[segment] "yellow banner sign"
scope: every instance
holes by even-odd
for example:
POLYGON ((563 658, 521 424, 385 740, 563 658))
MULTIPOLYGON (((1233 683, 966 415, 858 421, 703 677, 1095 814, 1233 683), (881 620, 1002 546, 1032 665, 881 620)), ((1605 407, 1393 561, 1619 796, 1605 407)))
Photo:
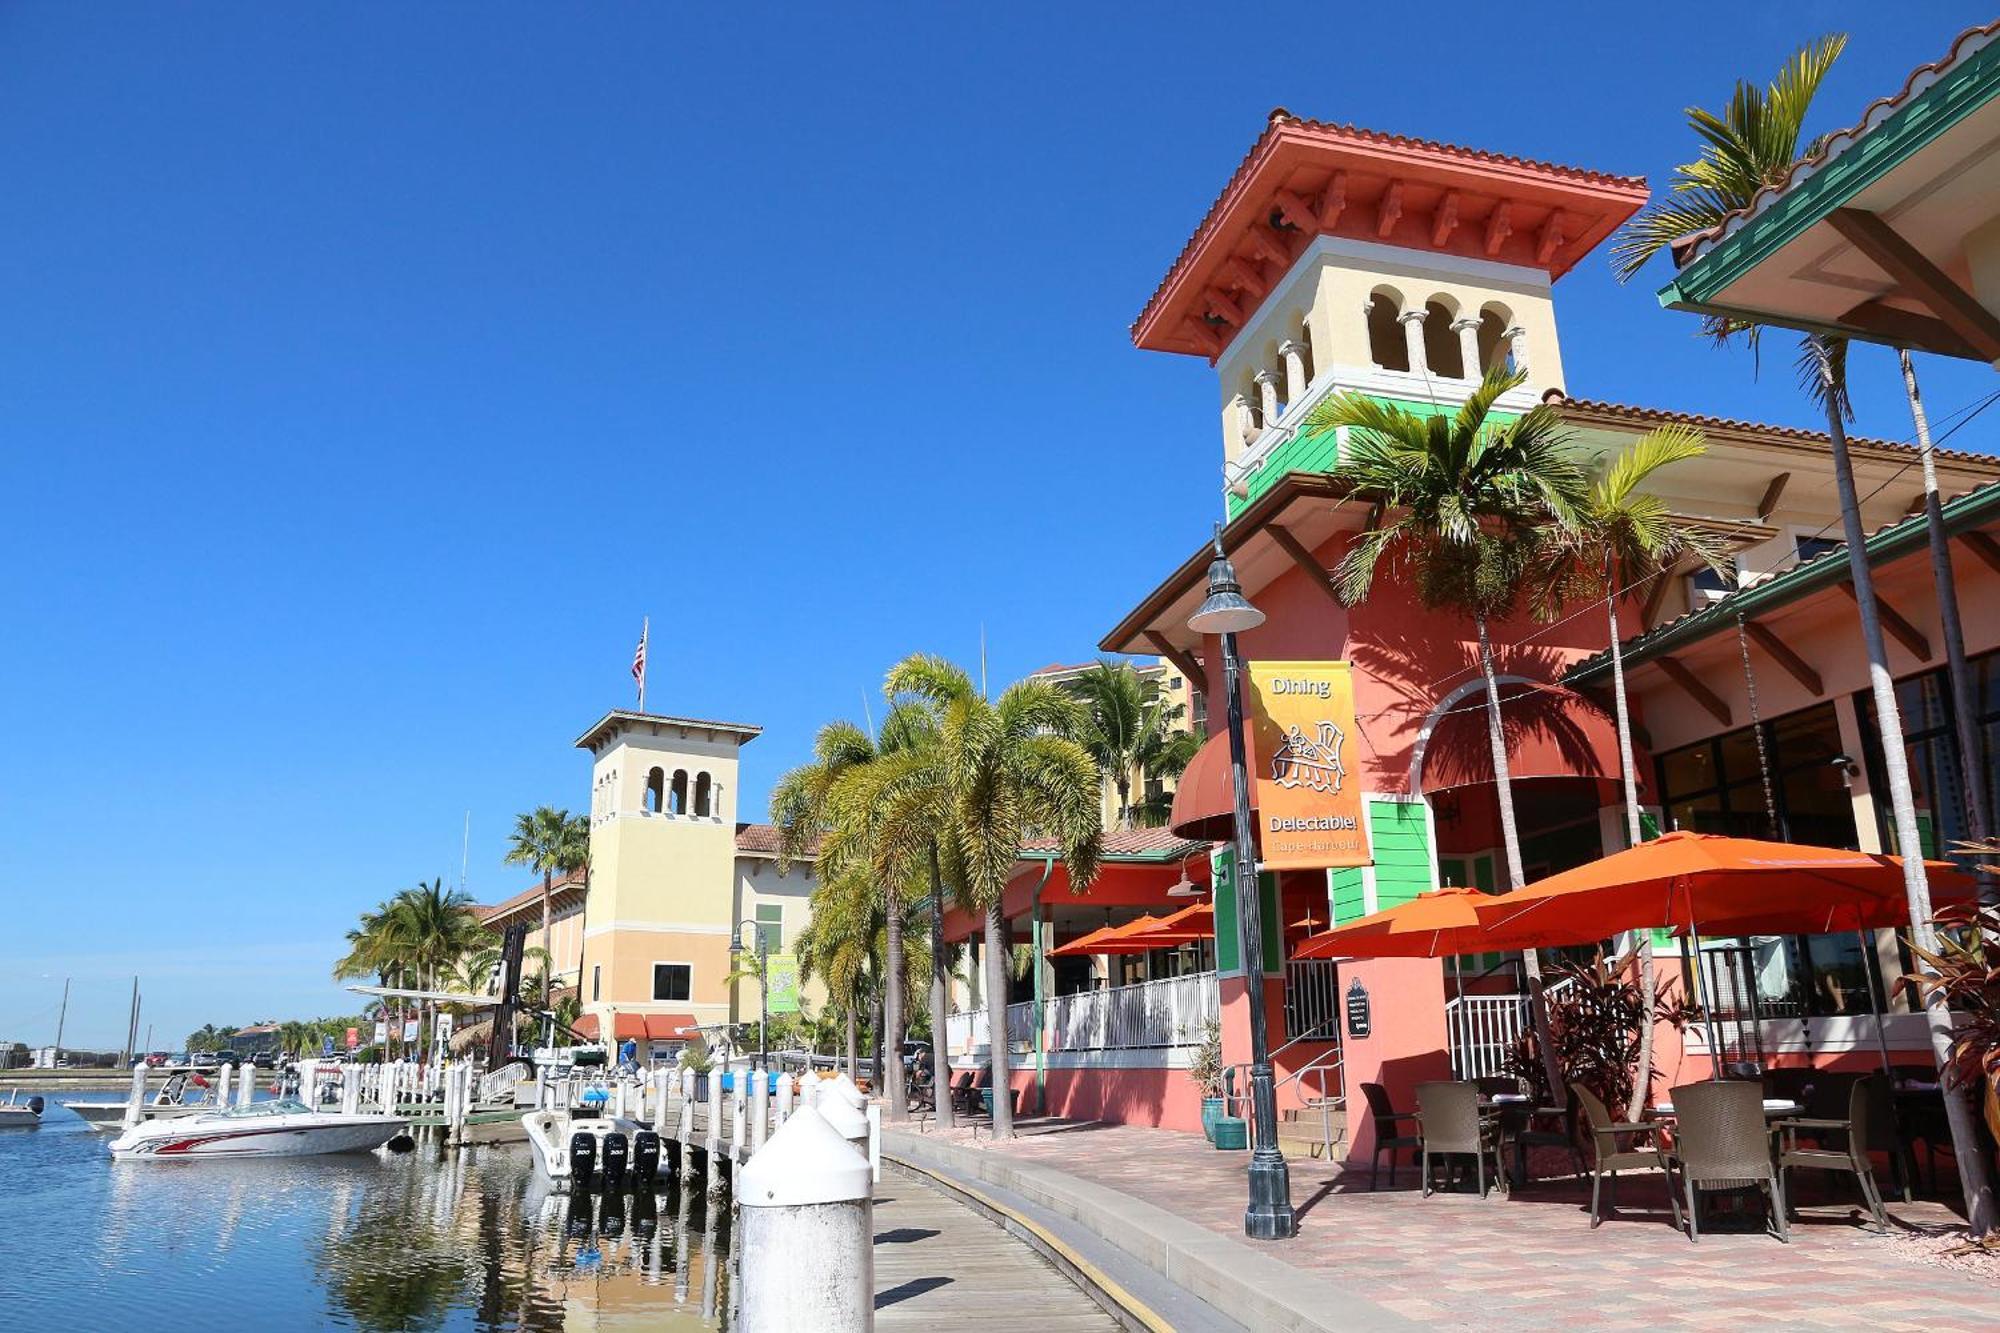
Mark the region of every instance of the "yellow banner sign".
POLYGON ((1263 867, 1273 870, 1360 866, 1372 863, 1361 815, 1361 792, 1356 760, 1357 735, 1350 663, 1263 661, 1248 663, 1248 700, 1259 772, 1254 774, 1263 867))

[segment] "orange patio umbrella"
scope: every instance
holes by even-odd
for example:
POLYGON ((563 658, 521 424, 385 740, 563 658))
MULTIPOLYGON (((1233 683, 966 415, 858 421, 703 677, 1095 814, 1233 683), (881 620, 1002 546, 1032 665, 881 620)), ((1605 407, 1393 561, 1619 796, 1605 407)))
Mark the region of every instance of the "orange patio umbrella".
POLYGON ((1363 958, 1398 957, 1417 958, 1442 957, 1511 947, 1481 925, 1474 904, 1491 901, 1491 895, 1471 887, 1447 887, 1424 892, 1408 902, 1377 912, 1310 938, 1293 955, 1300 959, 1346 957, 1363 958))
POLYGON ((1049 957, 1086 956, 1108 951, 1097 946, 1113 942, 1124 927, 1107 925, 1087 933, 1077 939, 1047 951, 1049 957))
POLYGON ((1148 918, 1149 924, 1127 930, 1125 940, 1142 948, 1161 948, 1196 942, 1214 935, 1214 912, 1212 904, 1204 902, 1192 904, 1162 918, 1148 918))
MULTIPOLYGON (((1819 913, 1841 930, 1844 911, 1860 922, 1891 912, 1904 895, 1902 860, 1888 855, 1677 831, 1474 905, 1480 926, 1506 942, 1485 947, 1554 947, 1590 943, 1631 929, 1672 928, 1698 933, 1717 933, 1717 923, 1760 919, 1810 919, 1819 913)), ((1926 862, 1934 892, 1947 900, 1973 893, 1972 880, 1947 862, 1926 862)))

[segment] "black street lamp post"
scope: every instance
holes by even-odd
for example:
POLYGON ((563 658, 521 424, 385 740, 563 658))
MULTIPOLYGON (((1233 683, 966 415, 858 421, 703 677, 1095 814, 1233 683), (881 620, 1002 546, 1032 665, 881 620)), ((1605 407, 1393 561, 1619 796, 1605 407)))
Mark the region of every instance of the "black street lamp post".
POLYGON ((1263 951, 1260 900, 1253 842, 1236 632, 1260 626, 1266 618, 1244 595, 1217 534, 1207 597, 1187 623, 1196 633, 1220 635, 1234 800, 1236 908, 1241 958, 1248 992, 1251 1047, 1251 1087, 1254 1147, 1249 1169, 1249 1200, 1244 1223, 1247 1236, 1258 1239, 1285 1239, 1297 1234, 1296 1215, 1290 1199, 1288 1166, 1278 1146, 1273 1072, 1270 1060, 1263 988, 1263 951))

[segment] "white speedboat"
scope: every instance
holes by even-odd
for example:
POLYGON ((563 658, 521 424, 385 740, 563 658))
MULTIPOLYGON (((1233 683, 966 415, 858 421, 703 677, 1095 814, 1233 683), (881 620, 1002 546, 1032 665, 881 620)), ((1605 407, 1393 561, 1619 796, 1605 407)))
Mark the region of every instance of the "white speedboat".
POLYGON ((579 1111, 557 1108, 526 1112, 521 1119, 540 1175, 558 1186, 589 1189, 597 1185, 622 1190, 626 1181, 649 1183, 658 1173, 661 1149, 660 1138, 639 1121, 607 1115, 591 1109, 579 1111))
POLYGON ((145 1122, 112 1140, 108 1151, 119 1160, 315 1155, 372 1151, 409 1132, 407 1121, 397 1117, 334 1114, 317 1111, 294 1099, 279 1099, 195 1115, 145 1122))
POLYGON ((0 1102, 0 1128, 19 1127, 31 1127, 39 1124, 45 1101, 39 1096, 30 1096, 24 1101, 20 1099, 18 1090, 13 1090, 5 1102, 0 1102))

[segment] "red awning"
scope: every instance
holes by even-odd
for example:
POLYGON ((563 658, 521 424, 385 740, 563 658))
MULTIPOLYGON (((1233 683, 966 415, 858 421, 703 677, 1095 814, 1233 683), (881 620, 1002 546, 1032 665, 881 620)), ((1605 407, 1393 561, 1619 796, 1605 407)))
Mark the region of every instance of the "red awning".
MULTIPOLYGON (((686 1040, 693 1035, 694 1016, 686 1014, 616 1014, 614 1028, 614 1040, 621 1042, 628 1039, 636 1041, 663 1041, 686 1040)), ((572 1027, 579 1036, 594 1040, 598 1039, 599 1021, 595 1014, 585 1014, 572 1027)))
MULTIPOLYGON (((1234 788, 1227 732, 1218 732, 1204 742, 1178 780, 1169 825, 1172 832, 1186 838, 1214 842, 1230 842, 1234 837, 1234 788)), ((1250 790, 1253 813, 1256 796, 1254 777, 1258 770, 1253 729, 1245 725, 1246 771, 1253 779, 1250 790)))
MULTIPOLYGON (((1585 697, 1557 686, 1504 681, 1499 688, 1510 775, 1513 779, 1571 777, 1615 781, 1620 771, 1615 725, 1611 716, 1585 697)), ((1454 704, 1434 725, 1425 743, 1417 787, 1422 794, 1494 781, 1483 691, 1474 691, 1454 704)), ((1642 762, 1639 783, 1642 792, 1648 785, 1642 762)))

